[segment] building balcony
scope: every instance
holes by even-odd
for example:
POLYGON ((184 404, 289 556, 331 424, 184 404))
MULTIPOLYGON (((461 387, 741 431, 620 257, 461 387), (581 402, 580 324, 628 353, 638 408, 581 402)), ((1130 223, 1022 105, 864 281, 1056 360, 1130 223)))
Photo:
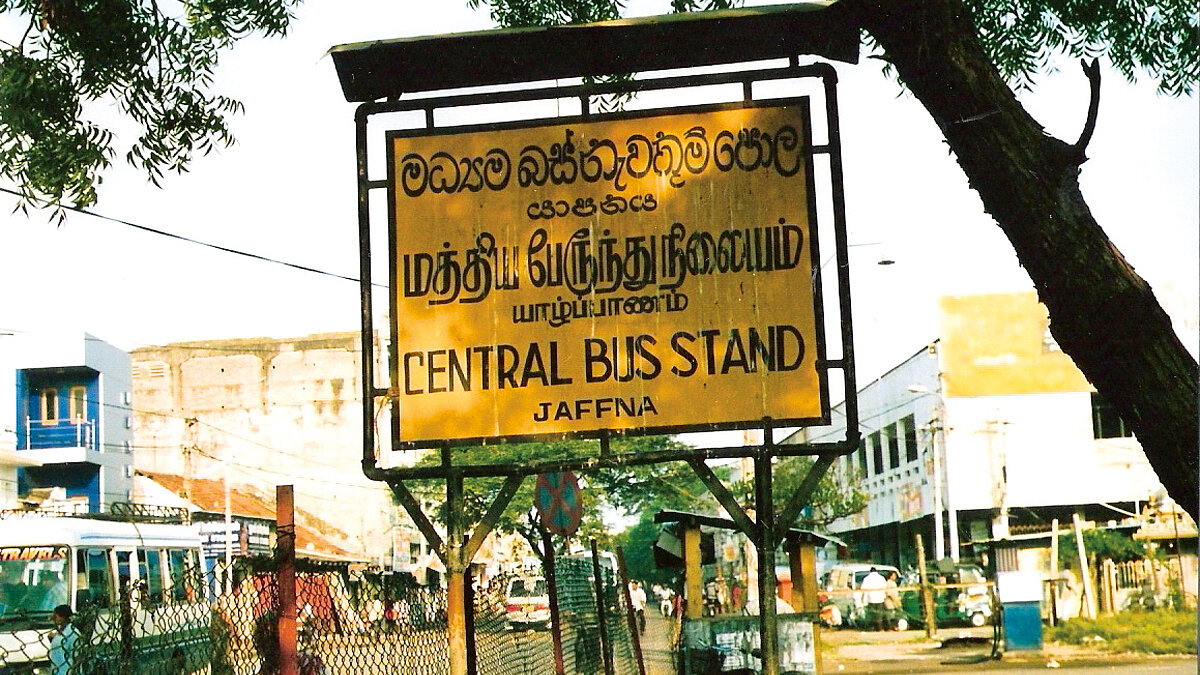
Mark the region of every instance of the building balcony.
POLYGON ((99 440, 96 430, 96 422, 92 420, 62 421, 47 423, 27 419, 25 441, 23 450, 32 450, 70 448, 83 448, 99 451, 99 440))

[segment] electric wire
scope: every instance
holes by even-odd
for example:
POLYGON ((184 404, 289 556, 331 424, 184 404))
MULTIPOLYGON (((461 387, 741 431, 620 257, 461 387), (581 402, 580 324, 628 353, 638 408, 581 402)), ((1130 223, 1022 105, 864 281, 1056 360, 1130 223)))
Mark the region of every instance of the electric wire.
MULTIPOLYGON (((163 230, 131 222, 123 219, 105 215, 79 206, 59 204, 62 209, 136 229, 145 232, 251 259, 287 267, 298 270, 357 283, 362 283, 359 278, 347 276, 308 266, 290 262, 217 244, 206 242, 163 230)), ((0 192, 35 201, 40 201, 49 207, 49 202, 32 197, 10 188, 0 186, 0 192)), ((387 289, 388 285, 371 282, 372 286, 387 289)))

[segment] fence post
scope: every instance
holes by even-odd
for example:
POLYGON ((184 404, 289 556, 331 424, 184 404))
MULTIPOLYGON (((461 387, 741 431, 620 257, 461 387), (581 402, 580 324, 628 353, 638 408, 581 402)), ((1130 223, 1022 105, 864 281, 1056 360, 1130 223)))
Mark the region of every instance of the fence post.
MULTIPOLYGON (((640 639, 639 625, 632 602, 630 590, 630 580, 628 576, 623 549, 622 547, 617 547, 615 551, 618 567, 620 580, 627 610, 627 616, 632 643, 638 667, 639 675, 646 675, 640 639)), ((643 606, 643 621, 645 621, 645 610, 643 606)))
POLYGON ((592 539, 590 543, 591 549, 599 633, 601 645, 601 654, 606 675, 615 675, 615 667, 610 639, 605 621, 606 607, 602 569, 600 565, 596 540, 592 539))
POLYGON ((561 611, 559 605, 559 600, 555 562, 555 556, 551 534, 544 528, 541 533, 545 558, 545 571, 551 616, 551 634, 554 653, 556 675, 565 675, 565 667, 563 653, 561 611))
POLYGON ((277 579, 279 610, 278 618, 279 662, 279 675, 298 675, 297 622, 297 600, 295 554, 294 499, 293 485, 281 485, 276 487, 277 549, 279 564, 277 579))
POLYGON ((120 643, 119 656, 120 672, 129 672, 133 670, 134 662, 133 621, 133 603, 136 595, 131 583, 127 581, 121 585, 119 594, 120 608, 120 643))
POLYGON ((922 605, 925 617, 925 628, 926 636, 932 638, 937 630, 933 591, 928 578, 925 551, 923 545, 922 535, 918 532, 915 536, 915 545, 918 561, 918 568, 920 577, 922 605))

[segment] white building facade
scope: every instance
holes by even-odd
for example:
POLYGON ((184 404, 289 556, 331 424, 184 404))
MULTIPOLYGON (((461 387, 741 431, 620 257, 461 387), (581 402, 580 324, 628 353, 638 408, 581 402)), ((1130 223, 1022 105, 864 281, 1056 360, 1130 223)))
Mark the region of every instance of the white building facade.
MULTIPOLYGON (((928 557, 977 558, 985 549, 984 542, 1023 533, 1049 530, 1053 518, 1070 523, 1073 513, 1100 522, 1131 516, 1162 487, 1135 438, 1050 337, 1045 308, 1029 293, 943 298, 940 337, 857 392, 862 443, 856 452, 840 459, 832 470, 845 482, 857 485, 869 498, 867 509, 832 525, 832 531, 850 541, 852 557, 906 566, 915 563, 914 535, 921 534, 928 557)), ((844 416, 835 412, 833 419, 843 425, 802 430, 784 442, 821 441, 844 437, 844 416)))

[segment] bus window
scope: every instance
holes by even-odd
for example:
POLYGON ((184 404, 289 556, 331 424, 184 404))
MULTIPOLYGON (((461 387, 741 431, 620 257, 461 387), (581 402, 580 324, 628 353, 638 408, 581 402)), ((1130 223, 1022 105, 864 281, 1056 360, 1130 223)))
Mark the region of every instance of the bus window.
POLYGON ((113 594, 113 587, 110 561, 107 549, 82 549, 77 552, 78 606, 107 607, 111 605, 113 594))
POLYGON ((172 549, 168 551, 169 561, 169 574, 171 595, 176 602, 192 602, 198 599, 197 591, 200 587, 199 578, 199 570, 194 552, 186 549, 172 549))
POLYGON ((118 582, 117 590, 122 597, 131 593, 130 582, 132 578, 132 571, 131 566, 132 552, 127 550, 116 551, 117 578, 118 582))
POLYGON ((163 592, 163 587, 161 551, 152 549, 139 549, 139 576, 145 585, 148 601, 153 604, 160 604, 164 601, 163 592))

